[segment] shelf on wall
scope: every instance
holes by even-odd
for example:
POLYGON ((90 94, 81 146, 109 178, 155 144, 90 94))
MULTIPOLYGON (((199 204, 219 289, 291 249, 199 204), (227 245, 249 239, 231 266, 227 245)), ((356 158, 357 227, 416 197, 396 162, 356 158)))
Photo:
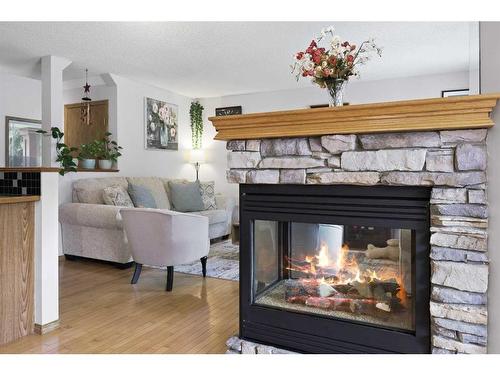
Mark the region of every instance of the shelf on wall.
POLYGON ((235 140, 311 136, 317 136, 333 134, 351 134, 445 130, 454 130, 492 127, 494 123, 490 117, 491 112, 500 98, 500 94, 490 94, 486 95, 461 96, 442 98, 400 101, 325 108, 304 109, 296 110, 209 117, 217 131, 215 139, 220 140, 235 140))
POLYGON ((93 169, 77 168, 77 172, 93 172, 110 173, 114 173, 119 172, 119 169, 93 169))

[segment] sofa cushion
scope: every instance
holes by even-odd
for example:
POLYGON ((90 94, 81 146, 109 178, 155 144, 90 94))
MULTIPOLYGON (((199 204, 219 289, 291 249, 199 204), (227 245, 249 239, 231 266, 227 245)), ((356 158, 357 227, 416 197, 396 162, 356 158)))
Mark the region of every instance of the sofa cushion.
POLYGON ((204 206, 204 210, 212 210, 217 209, 215 197, 215 185, 214 181, 210 181, 208 182, 200 182, 200 191, 202 199, 204 206))
POLYGON ((90 178, 77 180, 73 182, 73 201, 76 203, 99 204, 104 204, 103 191, 105 187, 116 186, 121 186, 126 190, 128 187, 128 183, 126 177, 107 177, 103 178, 90 178))
POLYGON ((174 179, 164 178, 160 178, 161 182, 162 181, 165 191, 166 191, 169 202, 172 202, 171 192, 170 191, 169 182, 183 183, 187 183, 190 182, 186 179, 174 179))
POLYGON ((160 178, 154 177, 128 177, 127 179, 129 184, 133 184, 144 187, 148 188, 152 195, 154 199, 156 204, 156 208, 163 209, 170 209, 171 207, 168 197, 162 182, 160 178))
POLYGON ((184 183, 180 183, 169 181, 169 187, 173 206, 176 211, 184 212, 188 212, 199 211, 204 209, 204 205, 201 196, 200 187, 198 182, 184 183))
POLYGON ((228 220, 227 214, 228 213, 224 210, 214 209, 216 210, 205 210, 197 212, 192 212, 196 214, 203 216, 208 217, 209 221, 209 225, 225 222, 228 220))
POLYGON ((135 207, 127 191, 124 187, 120 186, 112 186, 104 188, 103 193, 103 198, 106 205, 110 205, 124 207, 135 207))
POLYGON ((134 207, 141 208, 158 208, 155 201, 154 197, 151 192, 147 187, 130 183, 129 182, 128 192, 134 204, 134 207))

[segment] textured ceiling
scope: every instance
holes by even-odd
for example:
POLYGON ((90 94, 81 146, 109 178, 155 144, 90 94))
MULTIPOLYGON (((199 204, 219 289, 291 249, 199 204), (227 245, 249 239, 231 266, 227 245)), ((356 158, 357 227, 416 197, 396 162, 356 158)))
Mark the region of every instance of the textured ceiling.
POLYGON ((82 78, 85 66, 94 75, 110 72, 177 92, 192 97, 205 97, 294 88, 311 84, 306 81, 297 83, 290 73, 291 56, 295 52, 305 48, 322 27, 333 24, 342 38, 357 43, 374 36, 378 44, 384 48, 382 59, 375 58, 361 70, 362 80, 374 80, 396 77, 464 71, 469 69, 469 23, 438 23, 324 22, 320 23, 306 22, 185 22, 143 23, 103 22, 97 23, 81 22, 65 23, 0 22, 0 71, 40 78, 39 58, 48 54, 66 57, 74 62, 65 71, 65 80, 82 78))

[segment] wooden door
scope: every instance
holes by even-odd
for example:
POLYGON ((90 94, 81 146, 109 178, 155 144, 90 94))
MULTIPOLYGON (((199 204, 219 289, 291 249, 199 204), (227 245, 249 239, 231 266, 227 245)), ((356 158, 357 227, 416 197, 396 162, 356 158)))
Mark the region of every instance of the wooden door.
POLYGON ((103 100, 101 101, 94 101, 90 102, 90 124, 87 124, 82 118, 82 103, 78 103, 65 105, 64 112, 64 143, 71 147, 80 147, 81 144, 89 143, 97 139, 102 139, 108 130, 108 100, 103 100))

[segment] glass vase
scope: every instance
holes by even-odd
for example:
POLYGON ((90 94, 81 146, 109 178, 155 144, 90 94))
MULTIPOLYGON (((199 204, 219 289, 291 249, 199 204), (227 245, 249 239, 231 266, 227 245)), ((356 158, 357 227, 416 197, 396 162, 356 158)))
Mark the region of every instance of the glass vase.
POLYGON ((332 79, 327 81, 326 82, 326 86, 329 93, 329 106, 332 107, 343 106, 343 97, 345 88, 347 81, 343 79, 332 79))

